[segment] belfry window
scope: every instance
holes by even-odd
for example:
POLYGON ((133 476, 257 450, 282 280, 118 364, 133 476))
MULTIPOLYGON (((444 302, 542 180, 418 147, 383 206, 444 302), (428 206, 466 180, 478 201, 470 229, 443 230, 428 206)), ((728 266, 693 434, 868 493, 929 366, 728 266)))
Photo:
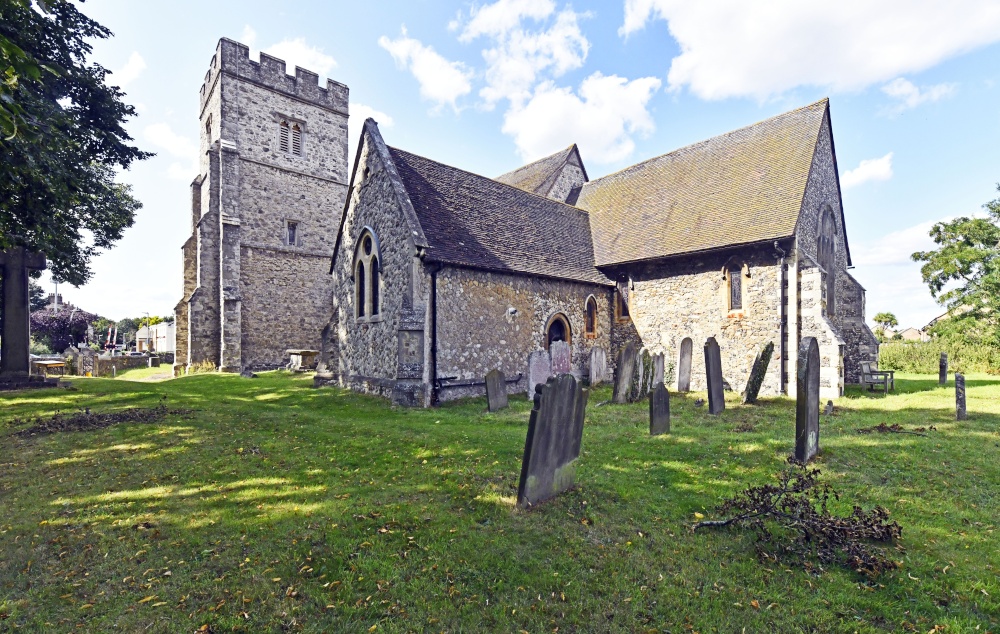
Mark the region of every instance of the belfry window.
POLYGON ((381 273, 379 244, 376 236, 370 228, 366 227, 362 233, 355 248, 354 267, 355 296, 356 316, 360 319, 364 318, 371 319, 379 316, 381 312, 381 273))
POLYGON ((585 338, 587 339, 596 338, 597 332, 597 305, 596 300, 593 296, 589 296, 586 302, 585 313, 585 338))
POLYGON ((286 153, 289 152, 290 143, 289 139, 290 135, 290 129, 287 121, 281 121, 279 124, 279 147, 281 151, 286 153))
POLYGON ((278 122, 278 147, 281 152, 297 156, 303 156, 303 141, 302 137, 303 127, 302 123, 292 122, 283 119, 278 122))

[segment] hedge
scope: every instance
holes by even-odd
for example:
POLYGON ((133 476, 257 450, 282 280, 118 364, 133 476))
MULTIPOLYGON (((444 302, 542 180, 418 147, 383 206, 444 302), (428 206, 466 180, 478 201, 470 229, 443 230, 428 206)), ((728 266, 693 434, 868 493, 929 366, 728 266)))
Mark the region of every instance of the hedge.
POLYGON ((960 344, 937 341, 929 342, 892 342, 881 344, 879 348, 879 368, 906 372, 938 374, 940 352, 947 352, 949 361, 949 372, 985 372, 993 374, 1000 374, 1000 349, 985 345, 960 344))

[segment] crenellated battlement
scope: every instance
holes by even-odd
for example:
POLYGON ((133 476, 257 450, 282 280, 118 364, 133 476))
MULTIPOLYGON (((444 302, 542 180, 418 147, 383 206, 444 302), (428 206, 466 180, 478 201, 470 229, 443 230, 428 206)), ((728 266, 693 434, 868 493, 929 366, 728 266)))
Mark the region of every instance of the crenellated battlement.
POLYGON ((225 73, 278 91, 321 106, 346 113, 348 109, 349 90, 347 86, 329 79, 325 88, 319 86, 319 77, 317 73, 296 66, 294 77, 286 73, 286 63, 282 60, 261 52, 259 63, 249 59, 249 46, 223 37, 219 42, 200 92, 200 106, 204 108, 213 84, 220 73, 225 73))

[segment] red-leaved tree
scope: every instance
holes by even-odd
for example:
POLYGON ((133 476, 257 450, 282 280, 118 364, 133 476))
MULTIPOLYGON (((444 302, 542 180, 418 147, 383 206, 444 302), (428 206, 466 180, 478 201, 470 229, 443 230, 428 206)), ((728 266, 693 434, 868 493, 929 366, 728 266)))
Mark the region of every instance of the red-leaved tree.
POLYGON ((30 314, 30 325, 32 336, 35 340, 45 344, 54 352, 60 353, 71 345, 85 340, 87 333, 88 326, 97 319, 97 315, 78 309, 68 309, 62 308, 56 312, 46 309, 35 311, 30 314))

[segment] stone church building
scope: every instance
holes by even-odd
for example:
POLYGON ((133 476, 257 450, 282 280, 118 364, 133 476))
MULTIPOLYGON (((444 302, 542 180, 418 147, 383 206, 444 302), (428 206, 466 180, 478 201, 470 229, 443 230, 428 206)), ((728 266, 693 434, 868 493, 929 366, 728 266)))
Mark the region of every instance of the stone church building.
POLYGON ((484 393, 483 376, 493 368, 502 369, 514 390, 526 391, 527 355, 562 339, 571 345, 573 372, 585 376, 592 347, 605 348, 611 360, 629 340, 665 355, 673 366, 686 339, 693 343, 692 389, 705 389, 702 345, 710 335, 721 344, 724 379, 733 390, 743 390, 756 352, 770 340, 776 349, 761 393, 794 395, 798 341, 812 335, 820 342, 822 398, 839 397, 845 383, 858 381, 860 361, 877 360, 877 341, 864 322, 865 291, 847 271, 851 264, 827 99, 591 180, 576 145, 496 178, 481 176, 387 145, 375 121, 366 120, 349 178, 347 172, 347 88, 330 80, 322 89, 315 74, 300 68, 290 77, 281 61, 261 53, 260 63, 249 60, 247 47, 222 39, 202 89, 202 173, 192 185, 192 235, 184 247, 185 289, 177 308, 178 364, 210 364, 229 371, 282 366, 287 348, 317 348, 334 382, 413 406, 484 393))

